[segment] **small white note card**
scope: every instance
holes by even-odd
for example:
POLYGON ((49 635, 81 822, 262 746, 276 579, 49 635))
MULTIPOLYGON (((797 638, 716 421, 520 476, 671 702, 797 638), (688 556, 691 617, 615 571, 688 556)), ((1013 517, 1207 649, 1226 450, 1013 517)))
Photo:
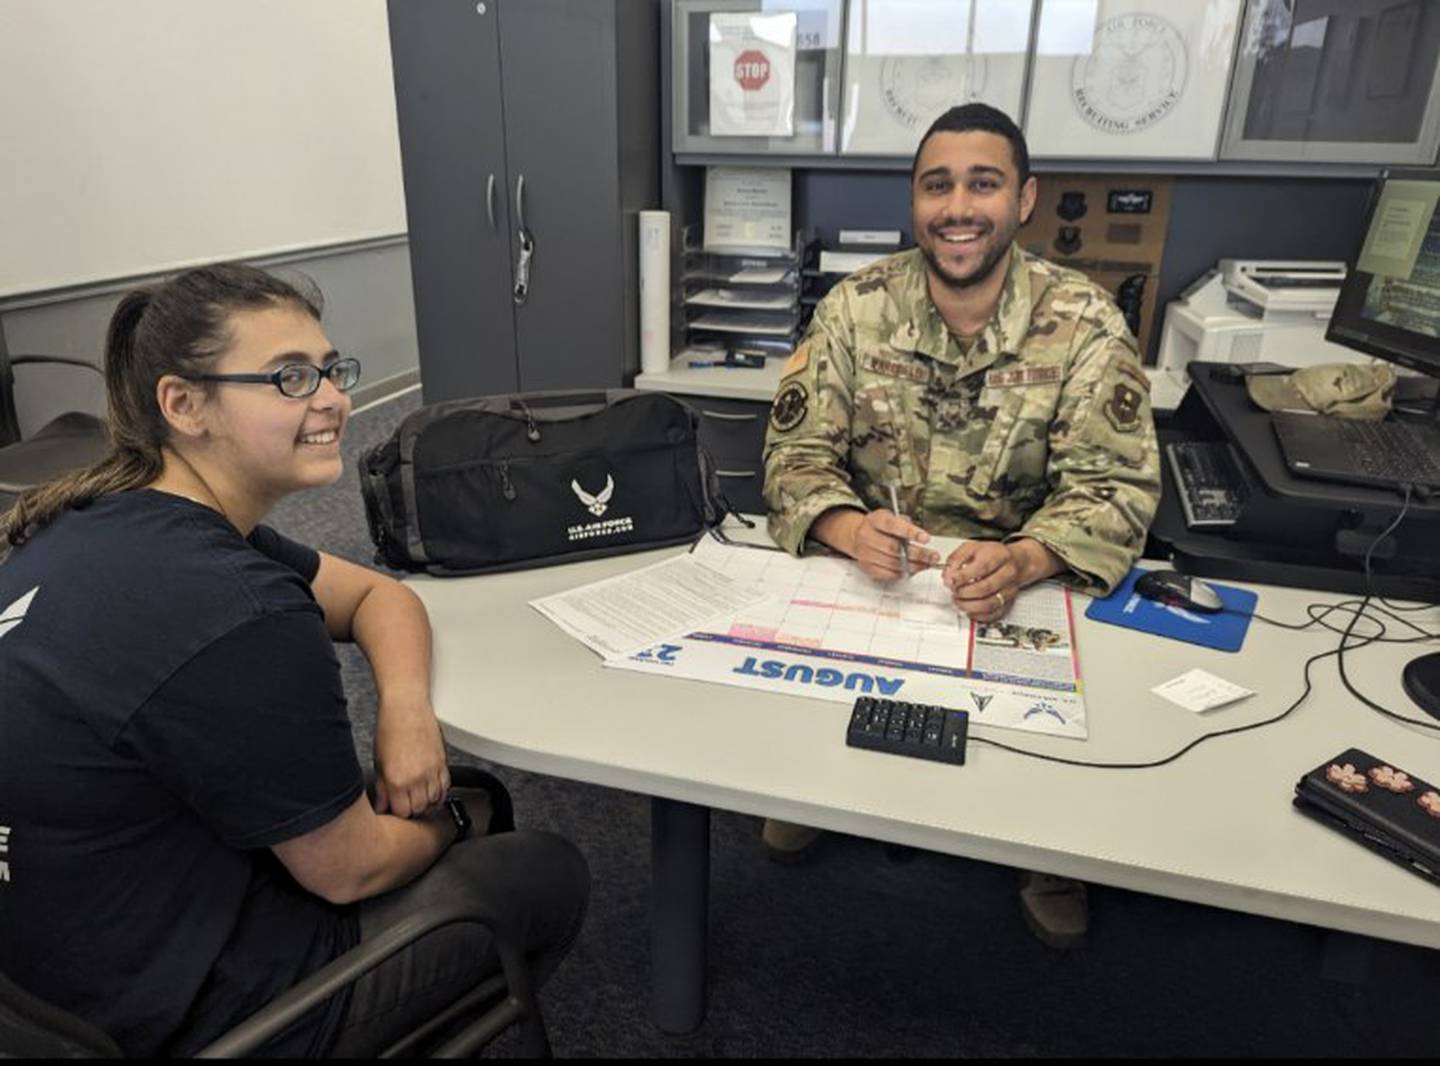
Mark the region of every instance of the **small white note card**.
POLYGON ((1150 690, 1167 700, 1193 712, 1201 712, 1229 704, 1254 694, 1252 690, 1236 685, 1206 671, 1196 668, 1150 690))

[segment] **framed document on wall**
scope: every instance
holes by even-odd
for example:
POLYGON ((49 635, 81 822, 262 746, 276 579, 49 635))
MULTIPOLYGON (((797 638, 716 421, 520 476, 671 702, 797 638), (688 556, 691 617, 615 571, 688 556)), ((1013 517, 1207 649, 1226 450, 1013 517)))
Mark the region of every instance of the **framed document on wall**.
POLYGON ((1243 0, 1041 0, 1025 130, 1031 154, 1038 157, 1209 159, 1215 158, 1243 0))
POLYGON ((1034 0, 851 0, 848 17, 840 151, 845 154, 911 156, 931 122, 952 105, 980 101, 999 108, 1020 122, 1026 59, 1029 48, 1034 0))
POLYGON ((673 147, 675 154, 819 156, 835 154, 843 38, 843 0, 672 0, 671 63, 673 94, 673 147))
POLYGON ((769 14, 714 12, 709 16, 710 130, 711 136, 744 136, 789 137, 794 134, 796 18, 794 11, 769 14))

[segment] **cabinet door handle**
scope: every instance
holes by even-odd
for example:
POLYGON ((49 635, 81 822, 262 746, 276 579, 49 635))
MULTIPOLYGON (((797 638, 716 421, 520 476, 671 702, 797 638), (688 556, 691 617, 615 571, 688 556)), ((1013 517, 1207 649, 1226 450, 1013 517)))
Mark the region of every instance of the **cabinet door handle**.
POLYGON ((706 409, 702 409, 701 413, 705 417, 726 421, 745 422, 752 422, 758 420, 760 416, 757 414, 746 414, 719 412, 706 409))
POLYGON ((496 224, 494 198, 496 181, 495 174, 493 172, 488 175, 486 194, 486 207, 488 219, 493 233, 497 228, 496 224))
POLYGON ((517 177, 516 192, 516 205, 518 225, 522 230, 526 228, 524 205, 524 199, 525 179, 523 173, 517 177))
POLYGON ((530 288, 530 277, 531 261, 535 246, 529 230, 522 227, 518 232, 519 251, 515 271, 513 298, 516 305, 521 305, 526 302, 530 288))
POLYGON ((715 472, 717 477, 724 478, 750 478, 757 475, 758 471, 752 470, 727 470, 717 469, 715 472))

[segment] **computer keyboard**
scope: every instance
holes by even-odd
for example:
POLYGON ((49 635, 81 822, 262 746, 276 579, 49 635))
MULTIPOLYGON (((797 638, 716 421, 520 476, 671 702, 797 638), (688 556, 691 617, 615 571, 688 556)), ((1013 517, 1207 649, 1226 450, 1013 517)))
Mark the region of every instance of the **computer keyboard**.
POLYGON ((1440 484, 1440 465, 1408 424, 1390 421, 1367 421, 1346 419, 1338 422, 1339 439, 1349 450, 1352 461, 1369 476, 1401 484, 1414 483, 1429 485, 1440 484))
POLYGON ((859 696, 854 702, 851 719, 847 727, 847 742, 849 746, 961 765, 964 765, 969 713, 936 705, 916 704, 879 697, 859 696))
POLYGON ((1220 442, 1206 441, 1180 441, 1168 443, 1165 448, 1187 527, 1194 529, 1213 529, 1235 524, 1248 495, 1248 485, 1228 445, 1220 442))

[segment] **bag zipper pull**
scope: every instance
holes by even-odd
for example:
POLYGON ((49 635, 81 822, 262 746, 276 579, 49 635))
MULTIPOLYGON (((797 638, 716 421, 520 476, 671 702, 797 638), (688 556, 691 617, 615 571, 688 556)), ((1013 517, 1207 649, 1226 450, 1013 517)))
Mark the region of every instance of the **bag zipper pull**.
POLYGON ((520 411, 524 416, 527 427, 527 439, 532 443, 538 443, 541 439, 541 433, 529 407, 524 401, 516 397, 511 399, 511 407, 520 411))
POLYGON ((505 499, 509 501, 513 501, 517 499, 518 494, 509 476, 509 465, 507 461, 502 460, 500 464, 500 475, 502 483, 502 493, 505 499))

